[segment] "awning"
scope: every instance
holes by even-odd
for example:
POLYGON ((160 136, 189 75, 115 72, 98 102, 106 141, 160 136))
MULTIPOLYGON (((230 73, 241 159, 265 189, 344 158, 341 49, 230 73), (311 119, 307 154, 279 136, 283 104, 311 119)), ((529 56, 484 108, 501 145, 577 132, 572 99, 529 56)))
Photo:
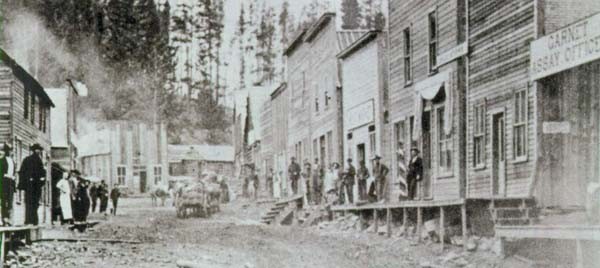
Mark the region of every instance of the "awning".
POLYGON ((415 104, 414 108, 415 120, 415 126, 413 129, 413 139, 417 139, 421 134, 421 124, 423 109, 423 100, 430 100, 434 99, 442 88, 444 89, 445 97, 444 131, 448 136, 452 130, 453 101, 452 92, 454 78, 452 70, 447 70, 420 82, 415 85, 415 104))

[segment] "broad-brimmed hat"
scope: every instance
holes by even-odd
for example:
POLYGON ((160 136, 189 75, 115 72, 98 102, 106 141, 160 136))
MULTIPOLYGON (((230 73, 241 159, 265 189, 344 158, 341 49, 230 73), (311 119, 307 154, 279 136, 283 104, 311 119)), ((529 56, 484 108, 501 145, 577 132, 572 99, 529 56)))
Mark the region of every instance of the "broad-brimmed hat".
POLYGON ((4 143, 1 148, 2 151, 6 152, 10 152, 12 151, 12 147, 9 144, 5 143, 4 143))
POLYGON ((379 160, 382 158, 378 155, 375 155, 374 158, 373 156, 371 160, 379 160))
POLYGON ((409 150, 412 151, 416 151, 417 153, 421 151, 416 147, 413 147, 409 150))
POLYGON ((76 175, 76 176, 80 176, 81 174, 81 172, 80 171, 76 169, 72 169, 71 171, 70 169, 70 173, 72 173, 76 175))
POLYGON ((44 148, 38 143, 33 144, 30 148, 30 150, 34 151, 37 150, 44 150, 44 148))

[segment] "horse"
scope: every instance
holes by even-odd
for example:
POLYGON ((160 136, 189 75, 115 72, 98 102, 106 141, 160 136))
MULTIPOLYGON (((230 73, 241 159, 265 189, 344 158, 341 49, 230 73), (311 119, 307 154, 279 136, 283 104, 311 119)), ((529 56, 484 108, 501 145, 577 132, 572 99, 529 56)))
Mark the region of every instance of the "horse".
POLYGON ((161 206, 165 206, 165 201, 166 199, 169 195, 168 187, 161 185, 156 185, 149 192, 151 199, 153 207, 158 205, 157 203, 159 197, 161 200, 161 206))

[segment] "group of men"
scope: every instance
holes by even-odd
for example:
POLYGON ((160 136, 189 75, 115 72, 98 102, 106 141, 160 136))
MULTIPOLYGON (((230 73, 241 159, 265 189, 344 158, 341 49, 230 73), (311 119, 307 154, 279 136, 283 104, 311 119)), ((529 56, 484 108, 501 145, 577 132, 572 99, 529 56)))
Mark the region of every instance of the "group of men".
MULTIPOLYGON (((31 154, 23 159, 18 174, 18 184, 15 175, 15 163, 10 156, 12 149, 6 142, 0 149, 0 202, 1 206, 0 213, 0 224, 4 226, 13 224, 11 217, 13 206, 14 194, 18 189, 24 193, 25 213, 25 224, 39 225, 38 210, 44 187, 46 183, 46 171, 42 157, 43 147, 39 144, 33 144, 30 148, 31 154)), ((95 212, 96 202, 100 198, 100 212, 105 212, 108 200, 108 187, 103 180, 99 185, 90 187, 90 182, 82 177, 78 170, 71 170, 62 177, 57 183, 56 188, 59 192, 60 213, 64 222, 70 222, 80 225, 85 223, 91 207, 95 212)), ((113 201, 113 213, 116 213, 117 202, 120 195, 118 187, 114 187, 109 195, 113 201)))
MULTIPOLYGON (((307 161, 304 162, 304 169, 297 162, 295 157, 291 157, 291 162, 288 167, 288 177, 291 182, 292 194, 305 193, 309 202, 313 204, 319 204, 323 199, 327 202, 348 203, 355 203, 353 186, 357 183, 359 201, 364 202, 386 202, 389 184, 388 177, 390 170, 385 164, 381 163, 381 156, 375 155, 372 159, 371 171, 368 169, 364 160, 359 161, 359 166, 357 170, 353 164, 353 159, 349 158, 346 163, 342 172, 338 163, 332 163, 326 172, 316 157, 313 164, 312 165, 307 161)), ((422 180, 423 176, 423 164, 417 148, 412 148, 406 176, 406 185, 400 187, 405 187, 406 197, 411 200, 415 199, 417 191, 418 182, 422 180)))

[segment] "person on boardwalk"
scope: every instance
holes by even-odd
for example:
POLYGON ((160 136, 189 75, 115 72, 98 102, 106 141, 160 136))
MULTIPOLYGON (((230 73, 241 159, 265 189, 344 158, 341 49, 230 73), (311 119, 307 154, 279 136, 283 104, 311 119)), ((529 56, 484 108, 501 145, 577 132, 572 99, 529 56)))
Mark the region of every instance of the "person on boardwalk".
POLYGON ((301 180, 302 180, 302 191, 305 195, 306 199, 306 202, 309 203, 312 199, 312 193, 311 184, 312 174, 311 165, 308 161, 304 161, 304 172, 302 172, 301 176, 302 176, 301 180))
POLYGON ((99 197, 98 192, 98 188, 99 186, 94 182, 92 182, 89 189, 89 194, 91 202, 91 212, 94 213, 95 213, 98 202, 99 197))
POLYGON ((408 191, 408 197, 410 200, 414 200, 416 195, 417 187, 417 183, 422 180, 423 172, 423 166, 422 159, 419 155, 419 150, 416 148, 411 148, 411 158, 408 167, 407 177, 408 191))
POLYGON ((378 154, 373 157, 373 175, 375 179, 377 190, 377 199, 379 202, 383 202, 386 200, 387 190, 387 176, 389 172, 388 167, 380 162, 381 158, 378 154))
POLYGON ((112 189, 110 193, 110 197, 112 202, 112 210, 111 208, 112 215, 116 215, 117 211, 118 204, 118 200, 121 194, 119 189, 118 185, 115 185, 112 189))
POLYGON ((72 210, 71 197, 72 191, 71 184, 69 181, 69 176, 67 172, 65 172, 62 178, 58 181, 56 186, 59 192, 59 200, 62 217, 61 219, 61 223, 68 223, 72 222, 73 218, 72 210))
POLYGON ((347 200, 344 201, 346 201, 353 205, 354 201, 353 194, 353 189, 355 182, 356 171, 354 166, 352 164, 352 159, 348 157, 346 167, 343 176, 343 182, 344 186, 342 190, 345 191, 345 196, 346 194, 347 200))
POLYGON ((359 168, 357 172, 358 188, 359 199, 362 200, 367 200, 367 180, 370 176, 368 168, 366 166, 364 161, 360 161, 359 166, 359 168))
POLYGON ((42 193, 42 189, 45 183, 46 171, 42 158, 42 153, 43 149, 40 144, 33 144, 30 149, 33 152, 23 160, 19 172, 19 189, 25 192, 25 224, 38 225, 39 222, 38 217, 38 209, 42 193))
POLYGON ((106 213, 107 208, 108 204, 108 194, 109 196, 108 186, 103 179, 100 184, 97 187, 97 194, 100 201, 100 205, 99 212, 102 213, 106 213))
POLYGON ((269 168, 269 169, 266 175, 266 183, 265 187, 268 193, 269 197, 273 197, 273 182, 275 174, 274 173, 273 168, 269 168))
POLYGON ((300 178, 301 169, 299 164, 297 162, 296 164, 296 159, 295 157, 291 157, 291 162, 288 167, 288 177, 290 178, 292 191, 294 195, 298 194, 298 182, 300 178))
POLYGON ((15 185, 14 175, 15 175, 14 167, 15 165, 10 155, 12 148, 5 143, 0 151, 0 171, 2 176, 0 181, 1 192, 2 196, 0 197, 1 201, 1 220, 2 225, 11 225, 11 220, 12 204, 14 195, 15 185))
POLYGON ((73 202, 72 209, 73 207, 74 228, 78 229, 81 232, 85 230, 87 223, 87 217, 89 213, 90 209, 90 200, 89 196, 88 191, 90 185, 89 181, 82 178, 80 172, 77 170, 71 170, 71 177, 75 179, 75 187, 73 193, 73 202))
POLYGON ((323 177, 323 168, 319 163, 319 159, 315 157, 313 166, 312 183, 313 203, 316 205, 320 204, 322 197, 323 177))
POLYGON ((337 163, 334 163, 330 164, 329 169, 326 175, 325 176, 323 188, 324 194, 325 203, 327 204, 331 204, 337 201, 338 199, 337 191, 336 186, 338 176, 339 168, 339 167, 337 163))

